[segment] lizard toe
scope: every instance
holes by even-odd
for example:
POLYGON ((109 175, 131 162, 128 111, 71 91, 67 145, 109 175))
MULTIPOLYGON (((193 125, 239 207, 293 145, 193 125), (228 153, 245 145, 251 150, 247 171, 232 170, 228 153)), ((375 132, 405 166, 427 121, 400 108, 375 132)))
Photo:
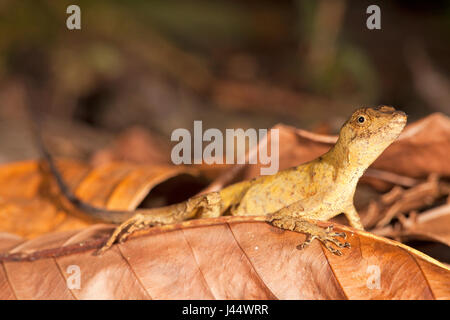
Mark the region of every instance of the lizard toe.
POLYGON ((332 237, 340 237, 344 239, 348 238, 347 237, 347 234, 344 232, 333 232, 335 233, 330 233, 328 234, 332 237))
POLYGON ((343 253, 339 250, 331 246, 331 244, 325 242, 324 244, 327 249, 332 253, 336 255, 341 256, 342 254, 343 253))
POLYGON ((336 247, 341 248, 350 248, 350 243, 346 242, 342 242, 337 239, 337 237, 346 238, 346 233, 342 232, 343 233, 333 232, 329 232, 327 227, 326 232, 327 233, 323 236, 319 238, 319 239, 329 251, 335 254, 339 255, 343 254, 338 250, 336 249, 330 244, 334 244, 336 247))
POLYGON ((352 247, 349 245, 351 244, 347 242, 341 243, 343 242, 332 242, 340 248, 348 248, 352 247))
POLYGON ((305 248, 310 245, 312 241, 316 238, 318 237, 308 234, 306 240, 302 243, 296 246, 297 249, 300 250, 301 250, 305 248))

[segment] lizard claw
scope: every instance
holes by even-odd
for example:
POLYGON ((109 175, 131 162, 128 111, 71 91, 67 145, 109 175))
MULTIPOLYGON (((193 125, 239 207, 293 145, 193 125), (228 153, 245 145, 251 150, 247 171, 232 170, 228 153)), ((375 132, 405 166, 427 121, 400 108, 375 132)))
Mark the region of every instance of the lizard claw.
POLYGON ((332 233, 332 232, 334 229, 334 225, 329 225, 325 230, 325 232, 329 234, 330 236, 335 237, 343 237, 341 238, 346 239, 347 236, 345 232, 340 232, 342 233, 336 232, 332 233))
POLYGON ((333 244, 339 248, 349 248, 351 247, 350 243, 346 242, 341 242, 335 238, 340 237, 346 239, 347 236, 345 232, 333 232, 334 225, 329 225, 323 232, 319 232, 313 235, 308 233, 306 240, 301 244, 296 247, 299 250, 306 248, 314 239, 318 239, 329 251, 336 255, 341 256, 342 252, 330 245, 333 244))
POLYGON ((301 250, 307 247, 312 241, 313 240, 317 237, 310 234, 307 234, 307 236, 306 240, 302 243, 296 246, 297 249, 300 250, 301 250))
POLYGON ((345 232, 339 233, 340 232, 336 232, 334 233, 330 233, 330 236, 335 237, 340 237, 344 239, 348 238, 347 237, 347 234, 345 232))
POLYGON ((339 250, 332 247, 330 243, 331 243, 338 247, 339 248, 349 248, 351 247, 350 243, 346 242, 341 242, 336 238, 338 237, 342 237, 340 238, 346 239, 346 233, 330 232, 327 227, 324 233, 326 233, 317 237, 325 246, 332 253, 340 256, 342 254, 339 250))
POLYGON ((325 247, 331 252, 336 255, 341 256, 342 254, 343 253, 339 250, 334 248, 328 243, 324 243, 325 247))
POLYGON ((122 243, 127 239, 129 235, 137 230, 141 229, 145 226, 144 221, 144 216, 140 214, 137 214, 117 227, 106 243, 96 253, 96 255, 101 255, 110 248, 115 242, 122 243))

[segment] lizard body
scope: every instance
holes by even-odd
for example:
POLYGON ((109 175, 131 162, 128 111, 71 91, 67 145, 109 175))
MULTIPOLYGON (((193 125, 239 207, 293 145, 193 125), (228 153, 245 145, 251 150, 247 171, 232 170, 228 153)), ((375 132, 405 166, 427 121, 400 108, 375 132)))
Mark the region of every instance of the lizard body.
MULTIPOLYGON (((219 191, 193 197, 184 202, 160 208, 150 209, 142 209, 128 212, 103 210, 91 207, 83 203, 85 212, 106 222, 122 223, 101 250, 102 253, 117 240, 122 241, 130 234, 145 227, 177 223, 194 218, 216 217, 226 214, 241 216, 255 215, 264 216, 263 220, 281 228, 307 234, 307 240, 298 247, 303 248, 314 239, 318 239, 332 252, 340 256, 341 252, 330 245, 332 243, 341 248, 350 244, 337 241, 336 236, 345 237, 345 234, 332 232, 332 228, 323 229, 307 221, 311 219, 325 221, 343 212, 353 228, 363 229, 359 216, 353 205, 353 198, 358 180, 370 165, 399 135, 406 123, 406 113, 387 106, 381 106, 373 108, 361 108, 355 111, 342 127, 337 142, 328 152, 314 160, 269 176, 263 176, 231 185, 219 191)), ((61 179, 56 171, 57 181, 61 179)))

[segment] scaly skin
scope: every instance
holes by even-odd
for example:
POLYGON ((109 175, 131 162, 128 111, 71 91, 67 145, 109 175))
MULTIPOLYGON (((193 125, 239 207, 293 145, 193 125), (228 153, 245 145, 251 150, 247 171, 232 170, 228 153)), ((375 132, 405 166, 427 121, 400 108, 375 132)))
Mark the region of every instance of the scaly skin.
POLYGON ((303 248, 314 239, 319 240, 332 252, 340 256, 341 252, 330 245, 332 243, 339 247, 349 247, 349 244, 337 241, 336 237, 345 237, 345 233, 334 233, 331 228, 323 229, 305 219, 327 220, 341 213, 346 214, 351 226, 357 229, 363 229, 359 216, 353 205, 353 198, 358 180, 370 165, 400 134, 406 123, 406 114, 391 107, 381 106, 375 108, 361 108, 355 111, 347 122, 342 126, 337 144, 325 154, 310 162, 277 173, 271 176, 265 176, 231 185, 218 192, 193 197, 185 202, 161 208, 140 211, 118 227, 101 252, 105 251, 117 240, 122 241, 134 231, 150 226, 177 223, 188 219, 197 218, 215 217, 226 214, 241 216, 256 215, 265 217, 262 219, 280 228, 307 234, 307 240, 297 248, 303 248))

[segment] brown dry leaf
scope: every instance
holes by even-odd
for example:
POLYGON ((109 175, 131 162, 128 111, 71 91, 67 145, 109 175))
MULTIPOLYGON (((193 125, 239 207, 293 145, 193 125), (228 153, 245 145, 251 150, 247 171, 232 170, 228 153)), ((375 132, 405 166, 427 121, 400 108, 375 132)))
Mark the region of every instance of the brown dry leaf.
MULTIPOLYGON (((109 163, 95 167, 91 167, 72 161, 59 161, 58 165, 70 188, 78 197, 95 206, 115 210, 134 210, 147 196, 155 187, 164 185, 164 182, 171 183, 172 191, 162 190, 158 193, 153 192, 151 198, 155 205, 166 204, 161 200, 167 200, 172 203, 183 200, 203 188, 204 184, 194 177, 198 174, 194 169, 178 166, 149 166, 126 163, 109 163), (154 198, 161 199, 159 204, 154 198)), ((86 227, 94 222, 85 215, 74 208, 61 196, 53 178, 46 169, 46 166, 34 161, 29 161, 0 166, 0 231, 14 233, 27 238, 32 238, 51 231, 71 230, 86 227)))
POLYGON ((92 157, 91 163, 97 165, 112 162, 123 161, 150 165, 168 165, 171 163, 170 156, 170 146, 164 142, 160 137, 141 127, 137 126, 129 128, 119 135, 112 145, 95 153, 92 157))
POLYGON ((374 229, 373 232, 380 235, 392 237, 392 238, 425 240, 439 242, 450 247, 450 204, 446 204, 438 207, 433 208, 419 214, 420 215, 414 214, 407 218, 400 219, 399 229, 391 226, 384 228, 374 229))
MULTIPOLYGON (((450 167, 448 159, 448 155, 450 148, 450 118, 440 113, 434 113, 414 123, 408 125, 400 136, 392 145, 388 147, 370 168, 392 173, 391 177, 378 173, 381 171, 374 171, 372 176, 376 176, 385 181, 392 182, 401 177, 395 175, 417 178, 423 178, 434 172, 442 176, 450 176, 450 167)), ((280 170, 298 165, 304 162, 312 160, 329 150, 337 140, 337 136, 321 135, 281 124, 274 127, 274 129, 279 129, 280 170)), ((255 165, 246 165, 243 175, 245 180, 260 175, 260 164, 255 165)))
POLYGON ((446 177, 450 177, 450 164, 449 160, 450 142, 450 118, 441 113, 434 113, 422 119, 407 126, 397 141, 394 142, 375 162, 373 167, 379 169, 384 170, 411 177, 419 177, 424 178, 433 173, 446 177))
MULTIPOLYGON (((399 243, 342 226, 335 226, 340 231, 345 231, 353 248, 346 249, 341 257, 332 254, 316 241, 304 250, 297 250, 295 246, 306 239, 303 234, 280 230, 262 222, 242 222, 243 218, 223 217, 215 219, 194 220, 179 225, 154 228, 140 232, 124 243, 116 245, 102 256, 92 255, 112 231, 112 227, 104 225, 94 225, 79 231, 70 231, 48 234, 29 241, 6 234, 0 234, 0 252, 9 252, 0 256, 0 299, 274 299, 450 299, 450 268, 413 249, 399 243), (81 277, 79 289, 69 289, 67 284, 72 273, 69 266, 78 266, 81 277), (374 270, 379 270, 381 276, 378 289, 372 285, 374 270)), ((320 223, 324 227, 330 223, 320 223)))
POLYGON ((444 197, 448 197, 450 193, 450 184, 445 181, 440 180, 435 174, 431 174, 427 180, 419 183, 412 187, 407 189, 397 186, 393 188, 388 192, 371 200, 368 206, 365 210, 360 210, 360 214, 365 228, 371 228, 375 226, 378 228, 382 228, 389 224, 395 218, 400 218, 407 213, 424 209, 437 202, 444 197))

